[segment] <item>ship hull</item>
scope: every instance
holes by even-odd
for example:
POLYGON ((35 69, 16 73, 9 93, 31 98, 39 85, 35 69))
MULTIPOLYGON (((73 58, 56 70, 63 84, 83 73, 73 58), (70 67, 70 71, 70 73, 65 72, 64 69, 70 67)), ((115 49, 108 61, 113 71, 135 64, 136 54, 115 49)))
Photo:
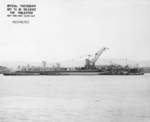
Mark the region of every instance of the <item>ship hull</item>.
POLYGON ((134 72, 136 73, 128 72, 119 72, 113 73, 115 72, 101 71, 45 71, 45 72, 43 71, 41 72, 15 72, 3 73, 3 75, 7 75, 16 76, 16 75, 21 76, 29 76, 34 75, 32 76, 39 75, 144 75, 144 73, 142 72, 134 72))

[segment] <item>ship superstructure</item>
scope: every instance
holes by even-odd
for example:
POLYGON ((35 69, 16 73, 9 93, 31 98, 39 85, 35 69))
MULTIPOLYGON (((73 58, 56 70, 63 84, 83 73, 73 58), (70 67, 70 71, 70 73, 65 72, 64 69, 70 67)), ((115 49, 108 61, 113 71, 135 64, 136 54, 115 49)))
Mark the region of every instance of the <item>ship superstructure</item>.
POLYGON ((102 48, 96 52, 92 58, 91 58, 90 54, 85 60, 85 65, 82 67, 61 67, 59 63, 54 67, 46 67, 46 62, 44 61, 42 62, 43 66, 41 67, 33 66, 27 65, 27 67, 18 68, 18 70, 11 72, 4 73, 4 75, 143 75, 144 73, 143 68, 140 68, 136 67, 132 68, 127 65, 126 66, 116 65, 113 64, 109 65, 101 66, 97 67, 95 64, 100 57, 103 53, 104 52, 109 48, 106 47, 104 47, 102 48))

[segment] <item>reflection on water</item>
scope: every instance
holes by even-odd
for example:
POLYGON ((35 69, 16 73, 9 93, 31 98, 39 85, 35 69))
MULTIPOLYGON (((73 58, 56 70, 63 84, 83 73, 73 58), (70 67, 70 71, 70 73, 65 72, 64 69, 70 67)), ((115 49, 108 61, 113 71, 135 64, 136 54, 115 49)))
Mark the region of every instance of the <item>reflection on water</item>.
POLYGON ((10 76, 8 77, 0 76, 0 122, 150 122, 150 75, 145 75, 143 76, 56 76, 30 76, 26 77, 22 76, 10 76))

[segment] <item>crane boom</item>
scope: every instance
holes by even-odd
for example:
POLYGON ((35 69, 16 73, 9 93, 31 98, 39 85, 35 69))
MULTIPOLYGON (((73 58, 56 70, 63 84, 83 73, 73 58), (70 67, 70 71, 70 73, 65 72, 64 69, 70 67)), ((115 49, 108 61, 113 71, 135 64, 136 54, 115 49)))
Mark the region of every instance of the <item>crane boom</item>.
POLYGON ((95 68, 95 64, 96 62, 105 50, 109 49, 105 47, 104 47, 102 48, 97 52, 95 53, 94 58, 90 59, 89 58, 85 59, 85 66, 86 68, 90 68, 94 69, 95 68))
POLYGON ((102 48, 96 53, 95 52, 95 56, 92 60, 93 64, 97 63, 96 62, 105 50, 109 49, 105 47, 104 47, 102 48))

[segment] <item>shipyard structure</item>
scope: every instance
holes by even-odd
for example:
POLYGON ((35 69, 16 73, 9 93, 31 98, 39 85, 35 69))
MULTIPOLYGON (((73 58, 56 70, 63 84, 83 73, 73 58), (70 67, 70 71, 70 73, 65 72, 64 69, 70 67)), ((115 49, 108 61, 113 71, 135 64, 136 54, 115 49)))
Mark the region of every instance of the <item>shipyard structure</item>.
POLYGON ((102 48, 96 52, 92 58, 89 57, 85 59, 85 65, 81 67, 62 67, 58 64, 54 67, 46 67, 46 62, 44 61, 42 62, 43 66, 41 67, 27 65, 26 67, 20 67, 20 65, 16 71, 11 71, 3 73, 5 75, 144 75, 144 71, 143 68, 135 67, 129 67, 128 65, 124 66, 120 65, 116 65, 112 64, 110 65, 96 66, 95 64, 100 57, 108 48, 104 47, 102 48))

